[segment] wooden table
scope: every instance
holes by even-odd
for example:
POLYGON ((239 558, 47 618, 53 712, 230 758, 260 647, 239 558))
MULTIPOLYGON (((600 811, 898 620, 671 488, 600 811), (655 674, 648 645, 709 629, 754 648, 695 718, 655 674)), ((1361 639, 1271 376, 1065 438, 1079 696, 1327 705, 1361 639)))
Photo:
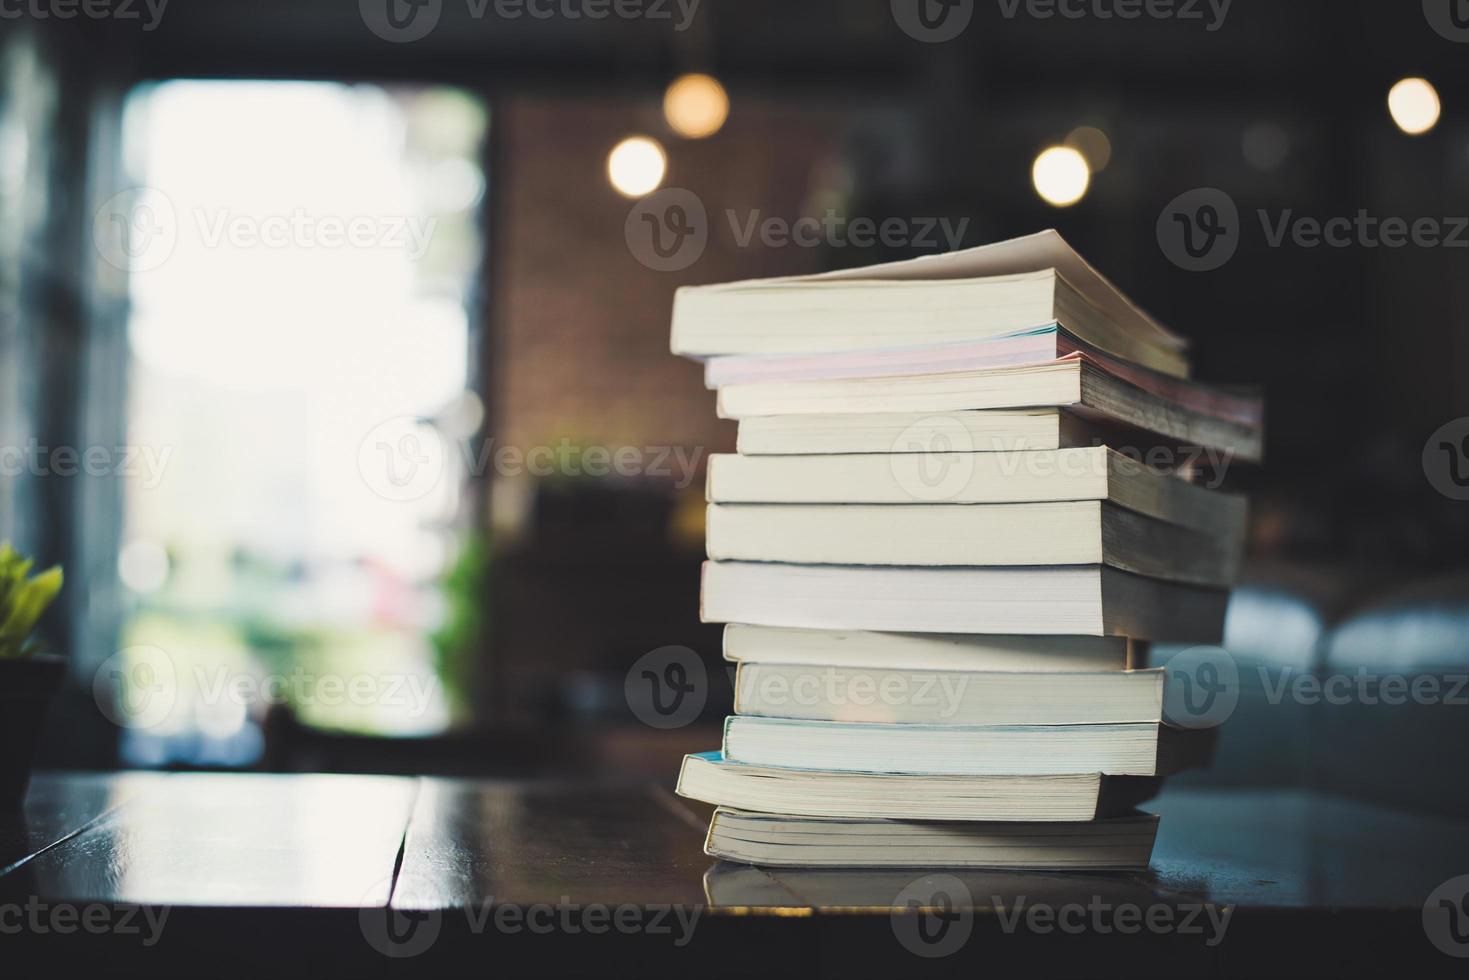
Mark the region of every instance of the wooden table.
MULTIPOLYGON (((762 870, 713 862, 701 853, 706 814, 656 787, 476 782, 391 777, 119 774, 38 776, 21 818, 0 818, 0 976, 77 974, 312 976, 538 975, 739 976, 1112 975, 1204 976, 1469 975, 1469 961, 1439 951, 1424 924, 1424 902, 1444 881, 1469 873, 1469 827, 1305 792, 1168 791, 1153 806, 1164 818, 1151 873, 1127 875, 762 870)), ((1451 932, 1437 937, 1449 950, 1469 956, 1468 904, 1461 948, 1451 932)))

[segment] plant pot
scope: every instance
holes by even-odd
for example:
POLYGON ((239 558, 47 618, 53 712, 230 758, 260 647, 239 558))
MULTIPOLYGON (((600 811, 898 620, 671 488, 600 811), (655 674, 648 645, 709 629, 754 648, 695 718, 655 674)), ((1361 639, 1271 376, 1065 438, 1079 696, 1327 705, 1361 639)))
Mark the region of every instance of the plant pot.
POLYGON ((47 709, 66 675, 66 661, 59 657, 39 656, 30 658, 0 660, 0 809, 16 809, 23 802, 31 773, 35 750, 47 709))

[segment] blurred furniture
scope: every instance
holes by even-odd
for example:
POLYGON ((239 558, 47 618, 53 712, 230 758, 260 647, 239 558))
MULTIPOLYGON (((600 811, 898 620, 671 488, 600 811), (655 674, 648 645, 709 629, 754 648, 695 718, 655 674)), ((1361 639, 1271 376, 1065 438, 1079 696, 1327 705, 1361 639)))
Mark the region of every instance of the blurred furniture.
MULTIPOLYGON (((1453 776, 1453 754, 1469 732, 1469 574, 1460 573, 1415 580, 1387 569, 1268 564, 1251 566, 1231 599, 1224 644, 1239 670, 1240 701, 1222 729, 1213 768, 1180 778, 1186 784, 1304 787, 1453 816, 1469 817, 1469 786, 1453 776)), ((1177 648, 1160 647, 1154 662, 1164 662, 1177 648)))
POLYGON ((1469 825, 1303 791, 1169 791, 1155 804, 1164 821, 1151 872, 1140 874, 959 873, 942 877, 942 911, 921 914, 904 906, 916 887, 933 886, 936 873, 766 870, 712 862, 700 852, 707 813, 655 788, 371 777, 122 774, 111 776, 40 776, 23 815, 0 818, 0 909, 36 910, 2 942, 7 976, 79 974, 349 976, 480 975, 492 965, 496 975, 779 976, 1041 975, 1218 976, 1395 974, 1462 976, 1462 960, 1440 953, 1423 927, 1424 903, 1452 875, 1469 871, 1469 825), (1037 907, 1084 909, 1075 928, 1031 928, 999 913, 1037 907), (1197 929, 1107 929, 1112 911, 1131 908, 1197 929), (1199 909, 1228 906, 1228 926, 1215 931, 1199 909), (58 908, 96 928, 56 929, 58 908))

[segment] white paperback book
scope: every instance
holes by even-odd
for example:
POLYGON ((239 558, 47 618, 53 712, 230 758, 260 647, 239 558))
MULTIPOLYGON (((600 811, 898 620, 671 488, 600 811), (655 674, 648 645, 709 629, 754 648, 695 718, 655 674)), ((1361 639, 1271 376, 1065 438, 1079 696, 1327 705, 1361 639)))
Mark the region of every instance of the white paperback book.
MULTIPOLYGON (((1055 408, 1008 410, 964 410, 937 414, 926 412, 819 413, 796 415, 754 416, 740 420, 737 436, 737 452, 744 456, 831 454, 882 454, 929 453, 943 447, 956 452, 1000 452, 1089 447, 1108 441, 1103 430, 1075 413, 1055 408)), ((1117 445, 1152 443, 1139 432, 1115 438, 1117 445)))
POLYGON ((1247 510, 1244 496, 1206 489, 1185 479, 1153 469, 1111 449, 1102 446, 1045 451, 966 453, 845 454, 785 456, 753 456, 718 454, 709 456, 706 497, 713 504, 958 504, 1035 503, 1092 500, 1110 501, 1133 512, 1228 539, 1243 539, 1247 510))
POLYGON ((1080 357, 987 370, 935 374, 731 385, 718 390, 717 407, 721 418, 741 420, 759 416, 894 413, 933 414, 989 409, 1064 408, 1105 427, 1121 425, 1154 433, 1167 441, 1227 453, 1244 461, 1258 462, 1263 456, 1263 425, 1249 425, 1195 408, 1181 401, 1148 392, 1111 374, 1080 357))
POLYGON ((798 815, 946 821, 1003 821, 1032 822, 1086 821, 1123 814, 1155 795, 1162 783, 1157 778, 1104 776, 1098 773, 1028 776, 919 775, 833 771, 743 764, 726 760, 718 751, 688 755, 681 766, 677 794, 711 804, 750 811, 798 815))
POLYGON ((799 629, 730 623, 724 630, 723 656, 734 663, 800 665, 805 664, 862 669, 899 668, 941 671, 1064 671, 1075 672, 1121 670, 1145 662, 1146 656, 1125 637, 1057 635, 1042 636, 873 632, 858 630, 799 629))
POLYGON ((704 563, 700 610, 703 621, 794 628, 891 632, 1111 636, 1153 641, 1208 644, 1221 642, 1228 592, 1145 578, 1102 566, 924 568, 796 564, 767 562, 711 561, 704 563))
POLYGON ((1007 725, 1082 725, 1163 722, 1163 669, 1089 672, 970 671, 917 670, 910 668, 855 668, 827 665, 741 664, 736 672, 735 709, 739 715, 840 722, 982 726, 1007 725))
POLYGON ((1237 576, 1244 536, 1219 537, 1149 518, 1101 501, 976 505, 710 504, 706 528, 707 555, 713 560, 868 566, 1064 566, 1101 564, 1141 575, 1211 587, 1228 587, 1237 576))
POLYGON ((1010 725, 968 726, 822 722, 797 719, 733 716, 726 720, 722 754, 727 760, 745 764, 842 771, 923 775, 1059 775, 1094 772, 1123 776, 1154 776, 1160 773, 1160 724, 1154 723, 1071 725, 1010 725))
POLYGON ((1168 374, 1187 376, 1186 342, 1143 312, 1051 229, 1033 235, 946 254, 822 274, 680 288, 675 296, 671 344, 672 353, 693 357, 735 354, 809 353, 897 347, 989 338, 1054 323, 1099 349, 1168 374))

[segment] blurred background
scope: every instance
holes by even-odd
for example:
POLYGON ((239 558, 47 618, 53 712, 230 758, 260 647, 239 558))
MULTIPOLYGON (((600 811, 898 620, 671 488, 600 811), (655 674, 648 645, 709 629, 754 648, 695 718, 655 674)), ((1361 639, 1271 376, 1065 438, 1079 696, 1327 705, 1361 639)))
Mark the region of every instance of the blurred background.
MULTIPOLYGON (((669 780, 681 752, 713 747, 730 695, 716 628, 697 623, 704 461, 734 445, 696 366, 668 354, 670 300, 679 285, 818 271, 967 246, 1054 227, 1151 313, 1192 339, 1199 378, 1264 384, 1269 404, 1268 465, 1229 478, 1254 496, 1250 575, 1231 608, 1228 647, 1251 677, 1329 676, 1361 669, 1451 677, 1469 661, 1469 522, 1456 455, 1430 466, 1435 431, 1469 413, 1469 229, 1469 112, 1469 20, 1454 2, 1177 2, 1124 18, 1125 3, 860 0, 484 0, 192 0, 99 4, 90 13, 38 0, 0 15, 0 540, 67 568, 68 584, 45 629, 74 670, 67 702, 53 709, 42 761, 54 766, 654 775, 669 780), (1237 250, 1217 269, 1185 269, 1159 243, 1169 202, 1200 187, 1221 190, 1239 209, 1237 250), (629 669, 668 646, 690 649, 707 673, 699 722, 667 733, 643 722, 629 669), (662 269, 632 239, 638 200, 662 187, 690 190, 708 211, 707 241, 699 255, 662 269), (1435 222, 1443 241, 1390 247, 1355 230, 1338 244, 1273 231, 1362 214, 1435 222), (900 218, 907 235, 786 241, 757 229, 804 218, 837 224, 900 218)), ((1213 780, 1358 782, 1384 732, 1463 731, 1444 704, 1320 712, 1259 699, 1258 717, 1228 728, 1213 780)), ((1407 788, 1385 775, 1377 793, 1462 811, 1465 791, 1407 788)))

